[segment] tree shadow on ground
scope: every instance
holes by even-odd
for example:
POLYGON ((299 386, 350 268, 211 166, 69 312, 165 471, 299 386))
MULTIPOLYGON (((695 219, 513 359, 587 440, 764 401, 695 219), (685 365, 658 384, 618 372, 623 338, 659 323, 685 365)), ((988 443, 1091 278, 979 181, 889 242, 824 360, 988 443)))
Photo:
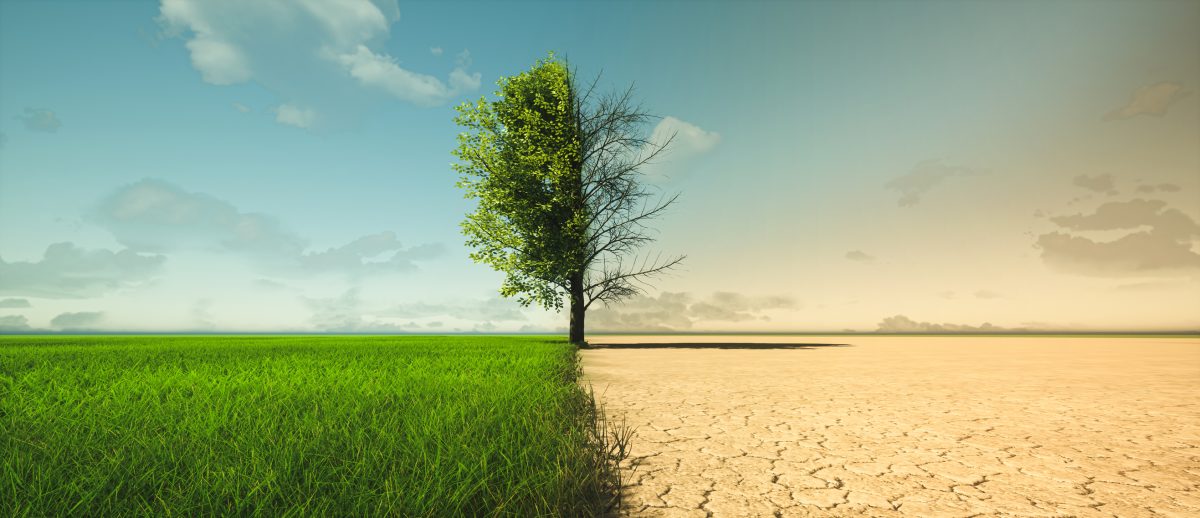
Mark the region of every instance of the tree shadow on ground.
POLYGON ((851 344, 827 343, 760 343, 738 342, 677 342, 655 343, 615 343, 611 344, 595 343, 590 343, 586 349, 726 349, 749 350, 796 349, 810 349, 840 347, 851 347, 851 344))

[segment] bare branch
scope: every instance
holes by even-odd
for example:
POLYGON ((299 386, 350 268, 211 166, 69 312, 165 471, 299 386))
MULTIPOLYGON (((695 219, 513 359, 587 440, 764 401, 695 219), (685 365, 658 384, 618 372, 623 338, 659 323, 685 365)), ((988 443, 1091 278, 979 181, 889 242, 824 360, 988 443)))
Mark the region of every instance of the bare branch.
POLYGON ((602 274, 602 278, 586 287, 585 291, 588 297, 585 307, 590 307, 596 300, 607 304, 642 293, 649 287, 648 280, 661 275, 677 267, 687 257, 680 255, 664 261, 657 257, 653 262, 645 259, 636 267, 625 271, 619 263, 615 268, 605 270, 602 274))

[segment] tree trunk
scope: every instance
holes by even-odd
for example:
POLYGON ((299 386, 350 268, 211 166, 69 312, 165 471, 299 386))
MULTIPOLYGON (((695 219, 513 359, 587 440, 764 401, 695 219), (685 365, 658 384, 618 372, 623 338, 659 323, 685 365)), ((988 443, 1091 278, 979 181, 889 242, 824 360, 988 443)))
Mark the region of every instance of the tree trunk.
POLYGON ((586 310, 584 301, 583 284, 583 275, 580 273, 571 276, 570 281, 570 310, 569 333, 569 341, 578 346, 586 346, 584 331, 585 329, 585 314, 586 310))

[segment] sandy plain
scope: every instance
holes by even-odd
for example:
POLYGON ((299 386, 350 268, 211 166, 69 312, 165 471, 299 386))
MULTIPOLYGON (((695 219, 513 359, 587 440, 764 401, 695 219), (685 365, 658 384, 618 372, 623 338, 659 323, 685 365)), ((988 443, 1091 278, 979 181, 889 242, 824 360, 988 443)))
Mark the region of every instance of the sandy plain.
POLYGON ((637 430, 626 466, 621 514, 629 516, 1123 516, 1200 516, 1200 338, 1113 337, 589 336, 595 348, 582 351, 585 375, 613 415, 623 414, 637 430))

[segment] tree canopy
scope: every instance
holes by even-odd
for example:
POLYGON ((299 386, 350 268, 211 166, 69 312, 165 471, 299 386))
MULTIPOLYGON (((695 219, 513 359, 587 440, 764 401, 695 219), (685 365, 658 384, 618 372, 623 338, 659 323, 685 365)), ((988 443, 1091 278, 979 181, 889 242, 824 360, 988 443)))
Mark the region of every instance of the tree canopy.
POLYGON ((646 224, 673 203, 676 197, 659 197, 641 181, 641 168, 655 158, 669 142, 650 142, 645 128, 654 117, 632 104, 632 88, 612 95, 595 95, 597 80, 580 89, 568 65, 551 54, 520 74, 499 79, 496 100, 483 99, 459 106, 455 122, 464 128, 454 154, 460 161, 453 166, 460 176, 458 184, 477 204, 461 225, 474 259, 506 274, 499 292, 506 297, 516 297, 524 305, 536 304, 548 309, 563 309, 564 297, 571 305, 571 341, 583 342, 583 314, 593 302, 611 303, 640 292, 648 279, 674 267, 684 258, 636 257, 639 247, 653 240, 646 224))

